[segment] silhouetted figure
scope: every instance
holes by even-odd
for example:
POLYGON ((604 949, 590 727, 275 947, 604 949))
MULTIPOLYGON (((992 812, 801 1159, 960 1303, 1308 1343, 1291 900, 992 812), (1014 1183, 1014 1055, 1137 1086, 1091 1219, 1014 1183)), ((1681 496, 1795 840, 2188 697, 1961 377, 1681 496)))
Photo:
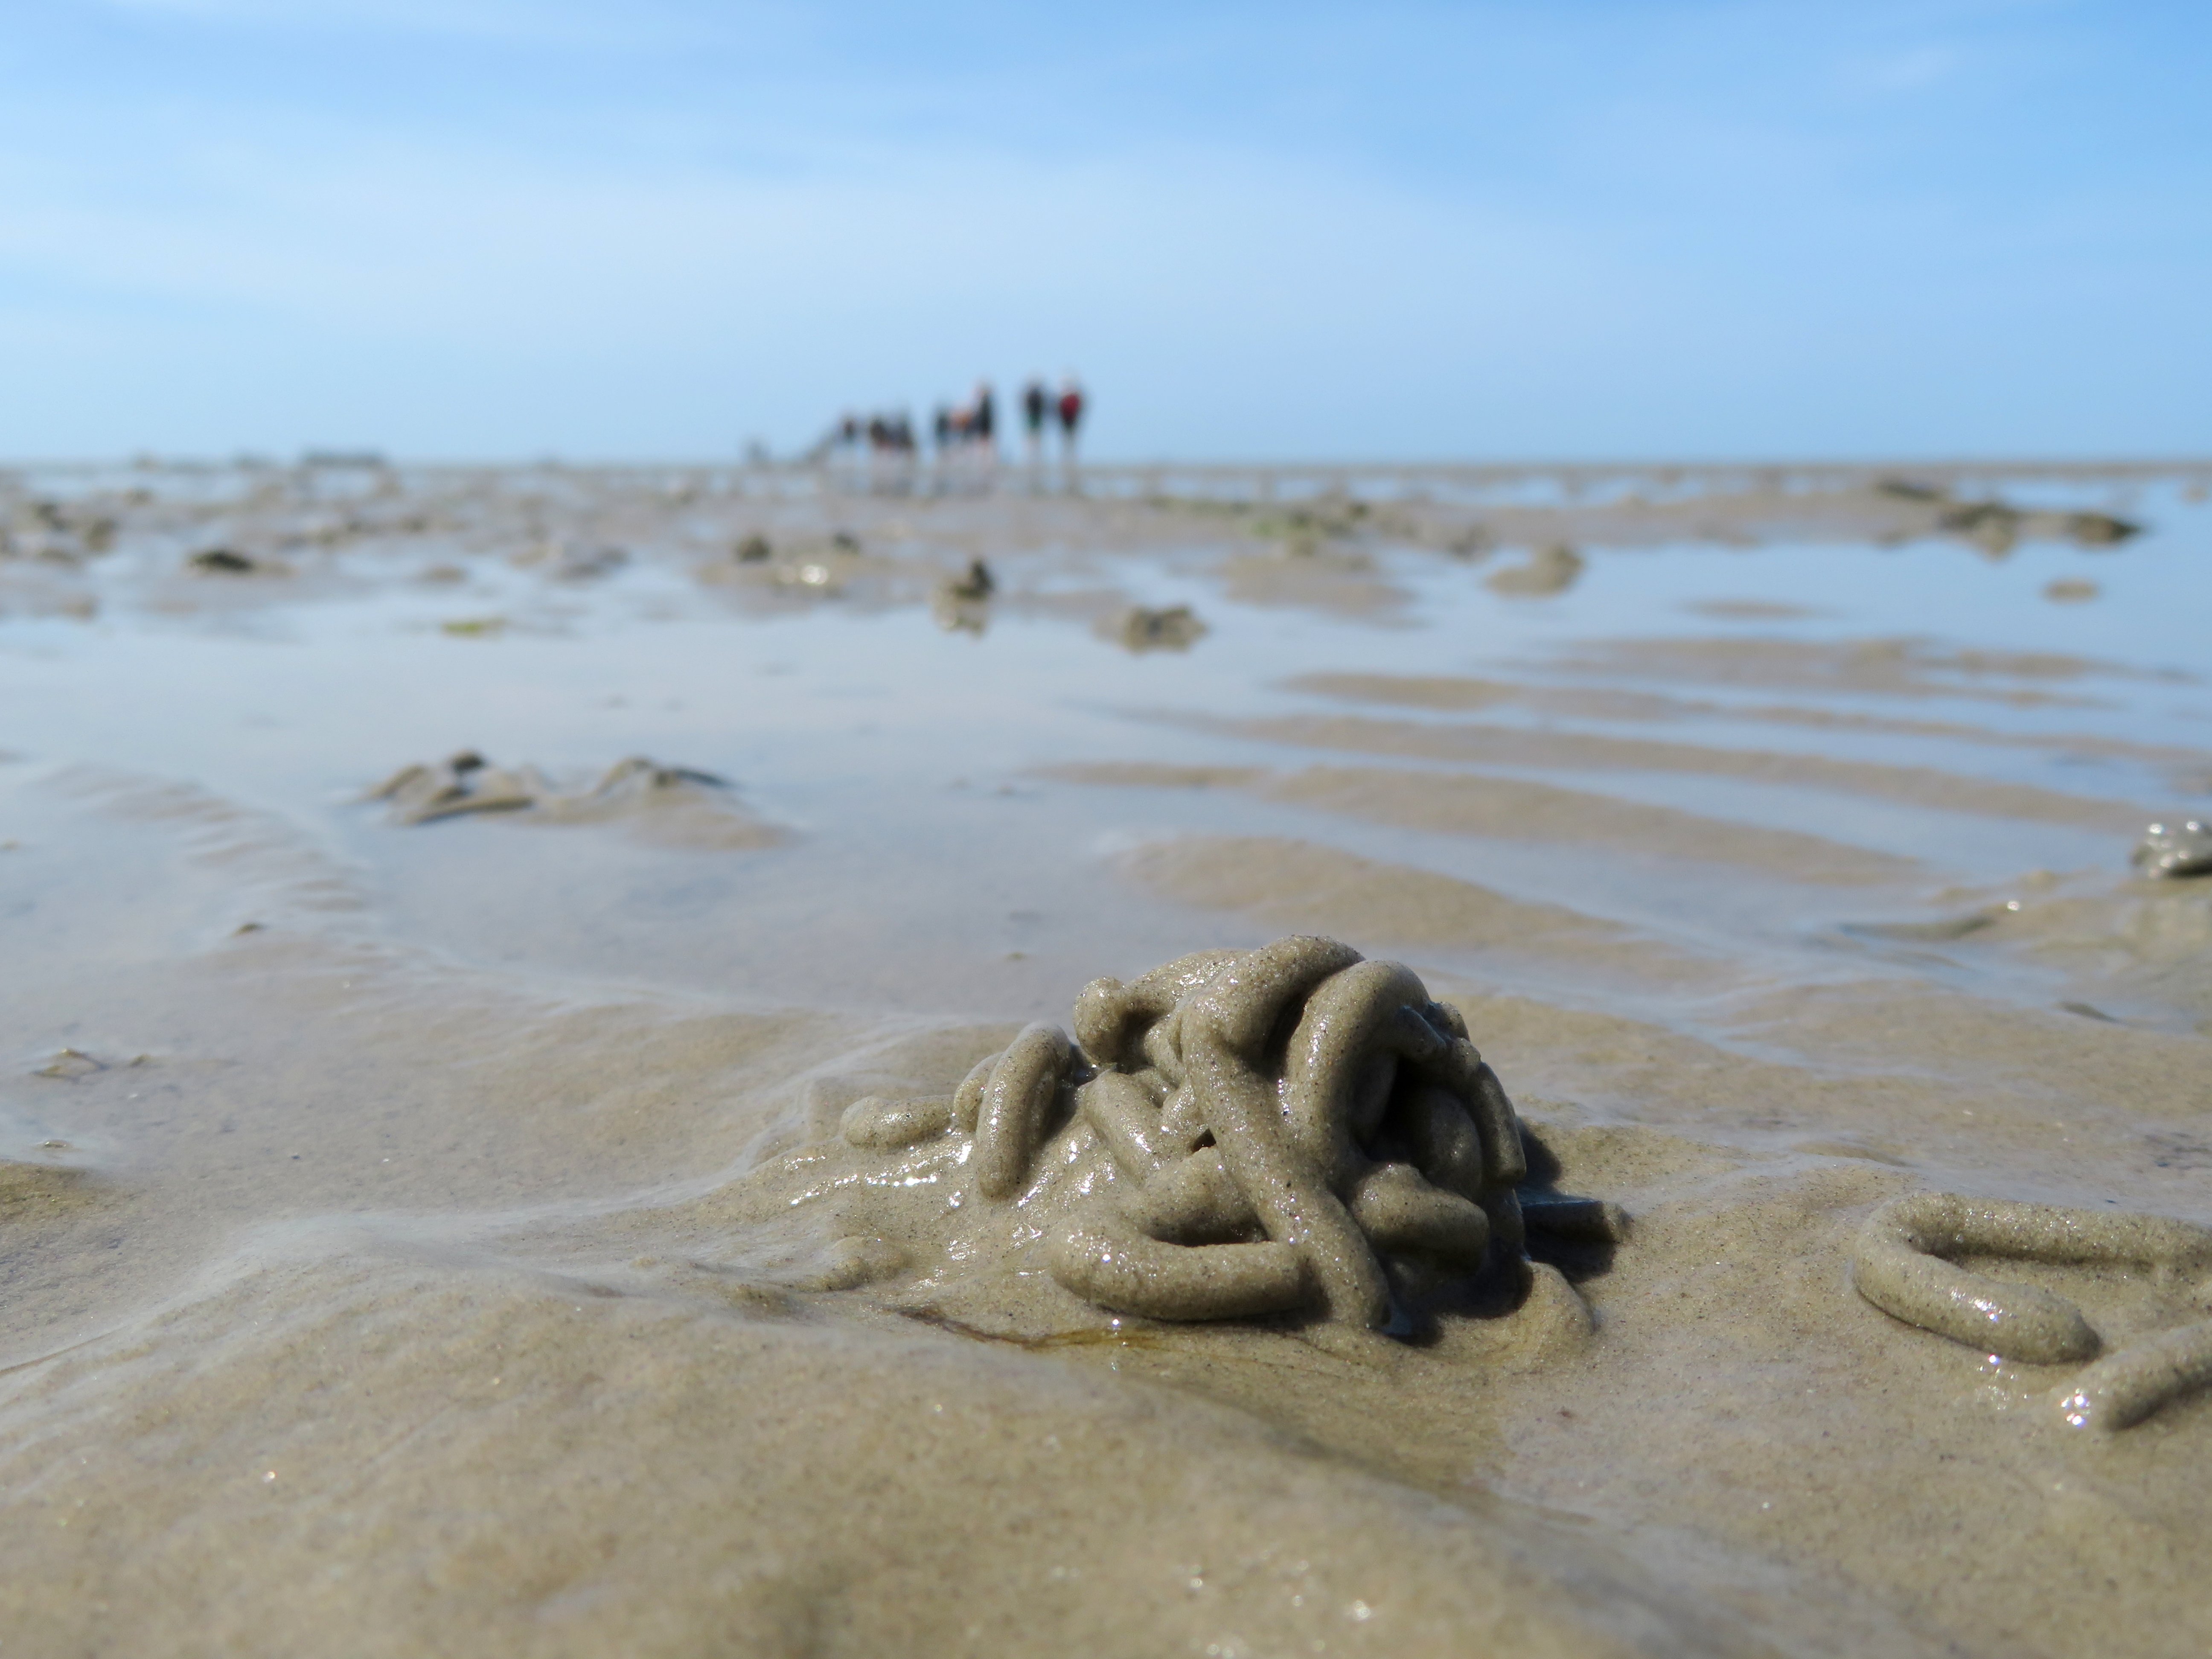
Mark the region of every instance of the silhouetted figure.
POLYGON ((840 423, 838 448, 842 453, 849 477, 856 483, 864 478, 866 462, 863 448, 863 424, 858 414, 848 412, 842 416, 840 423))
POLYGON ((1078 462, 1078 441, 1081 423, 1086 410, 1085 393, 1072 372, 1065 377, 1057 405, 1057 412, 1061 434, 1063 468, 1069 487, 1073 489, 1078 462))
POLYGON ((1022 401, 1028 458, 1033 470, 1040 464, 1042 455, 1044 431, 1052 405, 1051 397, 1041 378, 1032 378, 1024 388, 1022 401))
POLYGON ((931 426, 933 450, 933 461, 930 490, 941 495, 945 487, 954 439, 952 410, 946 405, 939 403, 933 410, 931 426))
POLYGON ((987 493, 992 488, 996 464, 994 397, 989 381, 979 381, 972 400, 966 410, 965 447, 973 456, 972 487, 987 493))
POLYGON ((971 437, 981 447, 987 463, 994 457, 995 421, 993 388, 988 381, 978 382, 970 417, 971 437))

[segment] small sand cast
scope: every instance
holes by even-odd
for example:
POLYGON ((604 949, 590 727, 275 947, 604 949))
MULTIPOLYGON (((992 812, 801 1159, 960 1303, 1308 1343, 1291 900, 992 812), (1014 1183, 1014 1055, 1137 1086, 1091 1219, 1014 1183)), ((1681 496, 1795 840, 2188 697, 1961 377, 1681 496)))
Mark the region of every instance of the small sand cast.
POLYGON ((1454 1009, 1433 1000, 1412 971, 1326 939, 1296 935, 1251 951, 1209 951, 1178 958, 1127 983, 1100 978, 1085 988, 1074 1008, 1075 1045, 1058 1027, 1039 1022, 976 1066, 950 1099, 855 1102, 843 1117, 844 1137, 857 1147, 884 1152, 951 1132, 971 1135, 973 1187, 985 1202, 1006 1205, 1068 1173, 1070 1158, 1046 1145, 1057 1134, 1095 1138, 1106 1157, 1079 1168, 1074 1193, 1047 1236, 1052 1276, 1084 1300, 1116 1312, 1176 1322, 1230 1319, 1308 1310, 1354 1329, 1406 1334, 1410 1310, 1502 1257, 1549 1303, 1589 1314, 1557 1269, 1526 1261, 1524 1224, 1613 1243, 1626 1232, 1620 1210, 1592 1200, 1551 1200, 1524 1212, 1516 1190, 1528 1171, 1515 1110, 1454 1009))
POLYGON ((746 848, 774 844, 780 832, 745 814, 730 797, 728 781, 708 772, 661 764, 644 757, 625 757, 586 787, 564 790, 533 766, 497 766, 476 752, 464 750, 435 765, 408 765, 369 792, 367 799, 389 801, 394 822, 409 827, 476 813, 521 814, 534 823, 574 823, 624 821, 664 842, 706 848, 746 848))
MULTIPOLYGON (((2031 1261, 2148 1267, 2160 1279, 2201 1279, 2212 1271, 2212 1230, 2165 1218, 1923 1194, 1893 1200, 1871 1215, 1859 1235, 1852 1261, 1854 1284, 1867 1300, 1899 1319, 2005 1358, 2045 1365, 2096 1359, 2104 1342, 2073 1302, 2041 1287, 1996 1279, 1955 1266, 1947 1256, 1972 1254, 2031 1261)), ((2142 1340, 2093 1364, 2060 1392, 2059 1406, 2068 1423, 2114 1430, 2133 1426, 2174 1400, 2212 1384, 2212 1318, 2142 1340)), ((2212 1279, 2204 1279, 2194 1298, 2212 1311, 2212 1279)))
POLYGON ((403 769, 369 792, 369 799, 392 801, 395 819, 411 825, 472 813, 532 811, 549 817, 597 816, 632 799, 653 793, 724 788, 726 781, 706 772, 662 765, 640 756, 620 760, 588 788, 562 793, 534 766, 509 768, 495 765, 476 752, 465 750, 434 765, 414 764, 403 769))
POLYGON ((2131 855, 2131 862, 2146 874, 2156 878, 2191 877, 2212 873, 2212 826, 2194 818, 2171 823, 2158 822, 2149 824, 2131 855))

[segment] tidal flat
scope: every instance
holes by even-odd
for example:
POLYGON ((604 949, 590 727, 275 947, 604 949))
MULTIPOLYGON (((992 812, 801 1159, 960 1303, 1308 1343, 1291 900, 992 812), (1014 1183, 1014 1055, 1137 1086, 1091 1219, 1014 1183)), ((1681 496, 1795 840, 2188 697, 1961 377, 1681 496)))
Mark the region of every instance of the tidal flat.
POLYGON ((1912 1238, 1898 1275, 1934 1261, 2075 1309, 2089 1334, 2049 1364, 1958 1341, 1874 1306, 1852 1279, 1869 1219, 1927 1193, 2001 1216, 2093 1212, 2212 1224, 2212 880, 2130 860, 2147 830, 2212 817, 2212 467, 1095 469, 1078 492, 1010 468, 995 485, 731 467, 144 465, 0 470, 0 1656, 1108 1654, 2184 1656, 2212 1646, 2212 1395, 2177 1385, 2121 1428, 2068 1415, 2084 1352, 2167 1352, 2212 1310, 2200 1266, 1912 1238), (1112 1164, 1078 1108, 1041 1093, 1025 1162, 978 1188, 971 1074, 1038 1021, 1074 1030, 1087 985, 1316 934, 1416 973, 1439 1043, 1463 1025, 1525 1127, 1528 1214, 1562 1194, 1603 1200, 1622 1230, 1530 1224, 1530 1270, 1364 1332, 1300 1313, 1284 1257, 1222 1318, 1149 1317, 1079 1295, 1054 1262, 1112 1164))

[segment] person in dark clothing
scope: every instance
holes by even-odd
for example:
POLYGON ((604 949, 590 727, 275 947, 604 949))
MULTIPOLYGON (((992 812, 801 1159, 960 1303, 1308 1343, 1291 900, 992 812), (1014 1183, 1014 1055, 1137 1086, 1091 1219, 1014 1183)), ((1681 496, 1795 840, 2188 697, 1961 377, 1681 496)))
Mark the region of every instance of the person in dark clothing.
POLYGON ((970 431, 975 441, 980 447, 987 462, 993 459, 995 426, 994 392, 988 381, 978 383, 972 410, 970 431))
POLYGON ((1025 387, 1022 397, 1028 459, 1033 469, 1042 461, 1044 430, 1052 400, 1042 379, 1033 378, 1025 387))

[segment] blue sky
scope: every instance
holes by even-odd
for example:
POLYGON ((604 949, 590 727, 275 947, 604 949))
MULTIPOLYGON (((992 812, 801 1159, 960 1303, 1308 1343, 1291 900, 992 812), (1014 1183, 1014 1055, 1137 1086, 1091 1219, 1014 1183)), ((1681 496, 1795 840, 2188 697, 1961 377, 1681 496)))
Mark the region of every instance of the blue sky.
POLYGON ((1095 453, 1115 456, 1540 458, 2208 453, 2212 441, 2212 6, 2145 3, 1367 3, 785 5, 628 0, 8 0, 0 60, 0 455, 222 453, 362 444, 421 457, 697 457, 803 443, 844 405, 928 404, 974 382, 1079 368, 1096 396, 1095 453))

